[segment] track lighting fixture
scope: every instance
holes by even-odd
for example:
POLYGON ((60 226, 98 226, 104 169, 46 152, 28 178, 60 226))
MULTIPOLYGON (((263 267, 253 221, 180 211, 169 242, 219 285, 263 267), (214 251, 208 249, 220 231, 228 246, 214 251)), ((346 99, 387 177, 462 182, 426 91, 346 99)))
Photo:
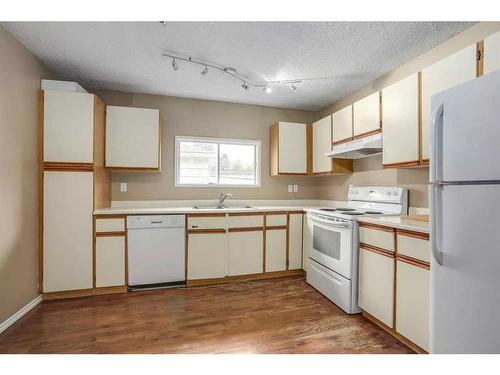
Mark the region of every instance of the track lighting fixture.
POLYGON ((244 90, 248 91, 251 87, 258 88, 262 88, 263 92, 268 94, 272 93, 274 86, 287 86, 294 92, 298 91, 296 84, 311 80, 324 79, 322 78, 308 78, 288 80, 253 82, 249 81, 246 77, 240 75, 236 69, 232 67, 225 67, 204 61, 198 60, 188 56, 183 56, 173 52, 164 51, 161 55, 172 59, 172 66, 175 72, 178 70, 177 60, 179 60, 204 67, 202 71, 200 72, 201 76, 205 76, 211 67, 213 71, 217 71, 230 76, 238 80, 242 83, 241 86, 244 90))

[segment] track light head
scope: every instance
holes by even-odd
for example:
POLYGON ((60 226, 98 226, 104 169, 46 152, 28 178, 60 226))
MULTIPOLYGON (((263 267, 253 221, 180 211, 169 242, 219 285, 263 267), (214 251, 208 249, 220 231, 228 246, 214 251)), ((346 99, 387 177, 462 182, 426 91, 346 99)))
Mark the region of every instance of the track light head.
POLYGON ((270 94, 272 92, 272 88, 270 86, 266 86, 263 90, 265 93, 270 94))
POLYGON ((175 72, 176 71, 178 70, 178 65, 175 58, 173 58, 172 61, 172 66, 175 72))
POLYGON ((249 87, 246 83, 245 81, 241 86, 243 89, 248 91, 249 89, 249 87))
POLYGON ((207 66, 204 66, 206 67, 202 70, 200 74, 203 76, 207 74, 208 72, 209 71, 207 66))

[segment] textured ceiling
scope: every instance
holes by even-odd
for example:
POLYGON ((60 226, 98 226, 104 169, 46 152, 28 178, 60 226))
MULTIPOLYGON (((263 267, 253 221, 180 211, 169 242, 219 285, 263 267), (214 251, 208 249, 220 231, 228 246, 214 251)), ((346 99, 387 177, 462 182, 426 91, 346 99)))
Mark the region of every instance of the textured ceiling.
POLYGON ((168 22, 164 25, 157 22, 14 22, 4 24, 23 44, 63 79, 77 81, 86 87, 206 99, 308 110, 318 110, 354 91, 439 44, 473 24, 464 22, 168 22), (237 80, 212 70, 202 78, 201 67, 179 62, 179 71, 173 72, 170 59, 160 56, 163 50, 174 51, 220 65, 234 67, 242 75, 254 81, 328 77, 299 84, 296 93, 286 87, 275 88, 270 95, 259 89, 243 90, 237 80))

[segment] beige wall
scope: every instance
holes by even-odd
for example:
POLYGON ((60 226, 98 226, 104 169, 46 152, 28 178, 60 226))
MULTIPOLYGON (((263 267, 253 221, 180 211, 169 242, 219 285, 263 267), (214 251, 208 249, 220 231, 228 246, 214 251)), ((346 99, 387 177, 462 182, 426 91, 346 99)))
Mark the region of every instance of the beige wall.
POLYGON ((313 198, 317 196, 315 182, 317 178, 303 177, 270 177, 269 168, 269 127, 275 121, 311 122, 318 113, 248 105, 183 98, 96 90, 95 93, 108 105, 118 105, 160 109, 163 117, 162 140, 162 173, 112 173, 112 200, 154 200, 187 199, 215 199, 221 190, 232 193, 234 199, 272 199, 313 198), (218 187, 200 188, 190 188, 174 187, 174 139, 176 135, 250 139, 261 140, 262 168, 261 188, 223 188, 218 187), (287 193, 287 184, 299 184, 299 193, 287 193), (128 192, 120 193, 119 182, 128 182, 128 192))
MULTIPOLYGON (((412 169, 382 169, 382 157, 373 157, 364 160, 356 161, 354 167, 355 173, 349 177, 338 176, 326 177, 321 180, 318 187, 318 197, 322 199, 344 199, 347 191, 349 184, 360 185, 402 185, 410 188, 410 206, 428 207, 427 183, 428 179, 428 168, 412 169)), ((322 118, 374 92, 382 89, 442 59, 447 56, 481 40, 500 29, 500 22, 481 22, 448 40, 442 44, 393 71, 372 82, 368 85, 352 94, 330 105, 319 112, 317 119, 322 118)))
POLYGON ((41 78, 53 78, 52 74, 18 41, 0 25, 0 182, 0 202, 3 216, 0 227, 0 323, 24 306, 38 295, 37 278, 37 145, 38 99, 41 78))

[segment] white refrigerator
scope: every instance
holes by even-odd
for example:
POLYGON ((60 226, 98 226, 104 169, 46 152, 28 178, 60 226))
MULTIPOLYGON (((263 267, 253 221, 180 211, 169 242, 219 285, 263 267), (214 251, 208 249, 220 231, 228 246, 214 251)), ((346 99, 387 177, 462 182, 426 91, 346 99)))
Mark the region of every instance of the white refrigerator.
POLYGON ((431 263, 431 341, 430 345, 431 353, 500 353, 500 71, 496 71, 433 96, 432 100, 433 122, 431 129, 430 189, 430 232, 432 252, 431 263))

